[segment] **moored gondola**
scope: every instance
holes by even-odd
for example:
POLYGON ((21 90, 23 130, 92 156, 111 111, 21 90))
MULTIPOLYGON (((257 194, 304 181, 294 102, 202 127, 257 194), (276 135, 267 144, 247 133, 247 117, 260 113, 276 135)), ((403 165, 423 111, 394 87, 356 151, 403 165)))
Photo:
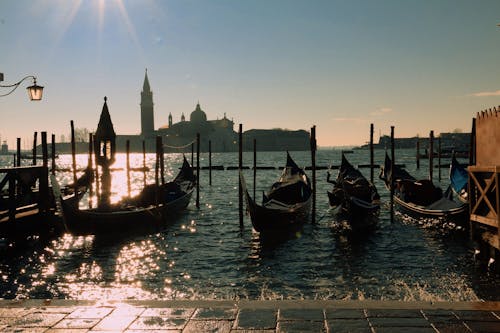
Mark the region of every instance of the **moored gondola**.
POLYGON ((328 192, 329 206, 337 210, 338 218, 347 220, 351 229, 354 230, 375 226, 380 209, 380 197, 375 186, 365 178, 361 172, 349 163, 345 156, 342 153, 342 160, 337 177, 335 181, 330 181, 330 172, 326 180, 334 185, 332 190, 328 192))
MULTIPOLYGON (((193 192, 195 183, 195 178, 191 167, 184 156, 183 164, 175 179, 162 185, 147 185, 136 197, 126 198, 117 203, 105 208, 79 209, 80 196, 76 197, 72 195, 63 198, 59 196, 59 202, 62 212, 65 227, 68 232, 77 235, 125 233, 135 231, 147 231, 158 230, 166 221, 166 217, 179 212, 187 207, 193 192)), ((55 188, 60 187, 52 175, 51 180, 55 188)))
POLYGON ((451 160, 449 176, 451 188, 461 202, 468 203, 468 174, 465 166, 459 163, 456 158, 454 153, 451 160))
POLYGON ((417 218, 444 218, 462 220, 467 216, 468 210, 468 205, 454 200, 449 189, 445 193, 431 181, 427 179, 418 180, 412 176, 405 170, 395 166, 393 171, 391 168, 391 160, 386 153, 384 166, 381 170, 380 178, 384 181, 386 188, 390 190, 391 184, 391 179, 393 179, 394 189, 394 202, 405 212, 417 218))
POLYGON ((244 178, 240 171, 240 182, 241 182, 252 224, 255 230, 262 233, 267 232, 285 232, 295 230, 301 227, 309 218, 311 209, 312 197, 311 183, 303 169, 299 168, 287 151, 287 160, 286 165, 279 180, 273 184, 268 192, 263 195, 262 205, 257 204, 254 199, 249 195, 244 178))

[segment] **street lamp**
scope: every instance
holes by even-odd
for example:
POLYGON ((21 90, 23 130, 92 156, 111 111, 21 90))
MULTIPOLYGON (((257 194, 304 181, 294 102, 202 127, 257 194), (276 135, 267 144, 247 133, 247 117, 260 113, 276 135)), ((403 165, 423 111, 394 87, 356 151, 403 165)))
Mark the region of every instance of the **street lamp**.
MULTIPOLYGON (((37 85, 35 76, 30 75, 23 78, 19 81, 13 84, 9 85, 0 85, 0 88, 12 88, 10 91, 4 94, 0 94, 0 97, 3 97, 9 95, 15 91, 24 80, 29 79, 33 79, 33 85, 27 87, 28 94, 31 101, 38 101, 42 99, 43 89, 45 87, 37 85)), ((0 73, 0 82, 3 81, 3 73, 0 73)))

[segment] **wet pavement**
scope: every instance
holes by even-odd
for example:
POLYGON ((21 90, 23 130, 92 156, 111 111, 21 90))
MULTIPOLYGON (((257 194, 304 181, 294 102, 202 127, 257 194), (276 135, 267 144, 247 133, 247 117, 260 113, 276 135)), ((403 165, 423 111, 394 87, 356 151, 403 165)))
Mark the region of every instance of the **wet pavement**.
POLYGON ((0 300, 0 332, 63 332, 67 333, 106 332, 150 333, 159 332, 236 332, 240 333, 275 332, 359 332, 377 333, 402 332, 406 333, 443 332, 500 332, 500 302, 436 302, 360 301, 159 301, 115 301, 29 300, 0 300))

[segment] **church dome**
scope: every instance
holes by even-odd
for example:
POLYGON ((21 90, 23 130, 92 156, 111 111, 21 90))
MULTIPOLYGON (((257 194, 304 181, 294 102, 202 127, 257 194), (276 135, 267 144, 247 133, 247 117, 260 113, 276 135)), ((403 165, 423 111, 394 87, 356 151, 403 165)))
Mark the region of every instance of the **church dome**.
POLYGON ((202 123, 200 122, 205 122, 207 121, 207 117, 205 113, 200 107, 199 103, 198 103, 195 110, 191 113, 190 117, 190 121, 193 122, 202 123))

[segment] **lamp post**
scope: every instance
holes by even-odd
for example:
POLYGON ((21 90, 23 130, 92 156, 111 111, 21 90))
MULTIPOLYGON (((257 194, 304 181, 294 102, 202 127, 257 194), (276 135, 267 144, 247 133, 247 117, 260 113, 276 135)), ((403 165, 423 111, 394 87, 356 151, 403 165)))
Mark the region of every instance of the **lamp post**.
MULTIPOLYGON (((45 87, 37 85, 36 78, 35 76, 29 75, 23 78, 19 81, 13 84, 7 85, 0 85, 0 88, 11 88, 11 90, 4 94, 0 94, 0 97, 8 96, 16 90, 22 82, 28 79, 32 79, 34 84, 28 87, 27 88, 28 94, 31 101, 38 101, 42 99, 43 89, 45 87)), ((4 77, 3 73, 0 73, 0 82, 2 82, 4 78, 4 77)))

